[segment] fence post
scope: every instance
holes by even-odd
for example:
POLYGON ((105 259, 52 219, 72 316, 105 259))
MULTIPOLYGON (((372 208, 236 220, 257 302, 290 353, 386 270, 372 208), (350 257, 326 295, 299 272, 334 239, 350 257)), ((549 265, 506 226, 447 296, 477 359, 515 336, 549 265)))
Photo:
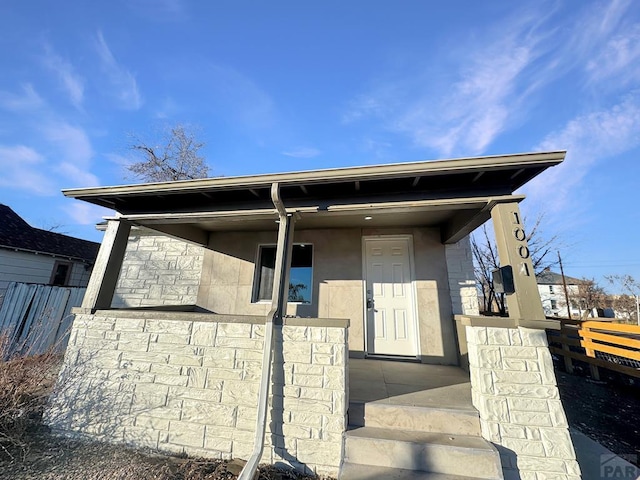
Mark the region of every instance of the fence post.
MULTIPOLYGON (((600 380, 599 370, 597 366, 589 362, 589 365, 591 376, 594 380, 600 380)), ((583 341, 583 345, 585 345, 585 341, 591 341, 591 339, 584 337, 583 332, 590 332, 591 330, 587 327, 580 325, 578 332, 583 341)), ((585 352, 587 356, 592 358, 596 358, 594 350, 585 346, 585 352)))

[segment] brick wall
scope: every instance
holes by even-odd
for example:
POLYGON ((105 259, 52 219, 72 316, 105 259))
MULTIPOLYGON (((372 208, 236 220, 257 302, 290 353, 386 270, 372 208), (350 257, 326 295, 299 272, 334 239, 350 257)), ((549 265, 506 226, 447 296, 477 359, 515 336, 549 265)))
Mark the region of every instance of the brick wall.
POLYGON ((445 245, 445 252, 452 305, 453 314, 479 315, 478 295, 474 273, 473 259, 469 237, 468 236, 454 244, 449 244, 445 245))
MULTIPOLYGON (((112 442, 122 442, 175 453, 214 458, 249 458, 253 445, 265 323, 257 316, 254 324, 235 320, 231 317, 208 315, 213 321, 205 321, 206 314, 133 312, 129 318, 117 317, 115 311, 107 315, 76 315, 63 368, 47 419, 51 426, 62 432, 87 435, 112 442)), ((299 470, 336 475, 342 458, 342 435, 346 426, 347 338, 345 321, 343 326, 286 326, 276 328, 277 346, 270 403, 272 407, 262 463, 286 462, 299 470)), ((299 324, 308 319, 295 319, 299 324)), ((318 325, 323 320, 311 319, 318 325)))
POLYGON ((545 331, 522 328, 468 327, 466 330, 474 406, 479 410, 483 437, 495 444, 500 452, 505 479, 540 480, 580 480, 580 474, 563 407, 560 399, 545 331))
POLYGON ((130 234, 123 263, 112 303, 114 308, 127 307, 168 305, 187 305, 196 303, 199 283, 202 270, 204 251, 202 247, 185 242, 142 229, 135 229, 130 234))

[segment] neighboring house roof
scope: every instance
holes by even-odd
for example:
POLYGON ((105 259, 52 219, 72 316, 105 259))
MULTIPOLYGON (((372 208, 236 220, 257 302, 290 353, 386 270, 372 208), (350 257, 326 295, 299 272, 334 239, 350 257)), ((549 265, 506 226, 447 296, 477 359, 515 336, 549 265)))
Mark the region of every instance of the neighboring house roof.
MULTIPOLYGON (((549 269, 545 269, 540 273, 536 275, 537 283, 540 285, 563 285, 563 279, 561 274, 553 272, 549 269)), ((568 285, 577 285, 583 282, 582 280, 572 277, 564 275, 565 280, 568 285)))
POLYGON ((96 258, 99 247, 99 243, 80 239, 62 234, 43 230, 32 227, 26 222, 8 206, 0 204, 0 248, 15 249, 84 260, 92 262, 96 258))

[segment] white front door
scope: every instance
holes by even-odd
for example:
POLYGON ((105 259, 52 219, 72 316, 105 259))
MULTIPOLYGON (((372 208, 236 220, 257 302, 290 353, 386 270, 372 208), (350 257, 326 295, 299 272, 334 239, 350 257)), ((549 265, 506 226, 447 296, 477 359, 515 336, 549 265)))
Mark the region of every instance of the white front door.
POLYGON ((412 271, 410 247, 410 237, 377 237, 373 238, 364 238, 366 298, 365 299, 367 343, 367 353, 371 354, 413 356, 417 356, 416 320, 411 279, 412 271))

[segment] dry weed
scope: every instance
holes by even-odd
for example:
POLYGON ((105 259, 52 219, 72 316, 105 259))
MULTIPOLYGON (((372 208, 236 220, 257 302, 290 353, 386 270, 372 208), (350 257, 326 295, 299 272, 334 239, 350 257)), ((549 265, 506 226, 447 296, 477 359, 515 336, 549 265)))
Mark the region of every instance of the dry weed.
POLYGON ((47 398, 51 391, 61 359, 59 354, 55 354, 52 350, 42 354, 33 356, 28 356, 20 354, 9 355, 9 340, 4 334, 0 339, 0 358, 5 360, 0 360, 0 453, 13 458, 16 454, 24 456, 28 452, 30 432, 39 426, 47 398))

